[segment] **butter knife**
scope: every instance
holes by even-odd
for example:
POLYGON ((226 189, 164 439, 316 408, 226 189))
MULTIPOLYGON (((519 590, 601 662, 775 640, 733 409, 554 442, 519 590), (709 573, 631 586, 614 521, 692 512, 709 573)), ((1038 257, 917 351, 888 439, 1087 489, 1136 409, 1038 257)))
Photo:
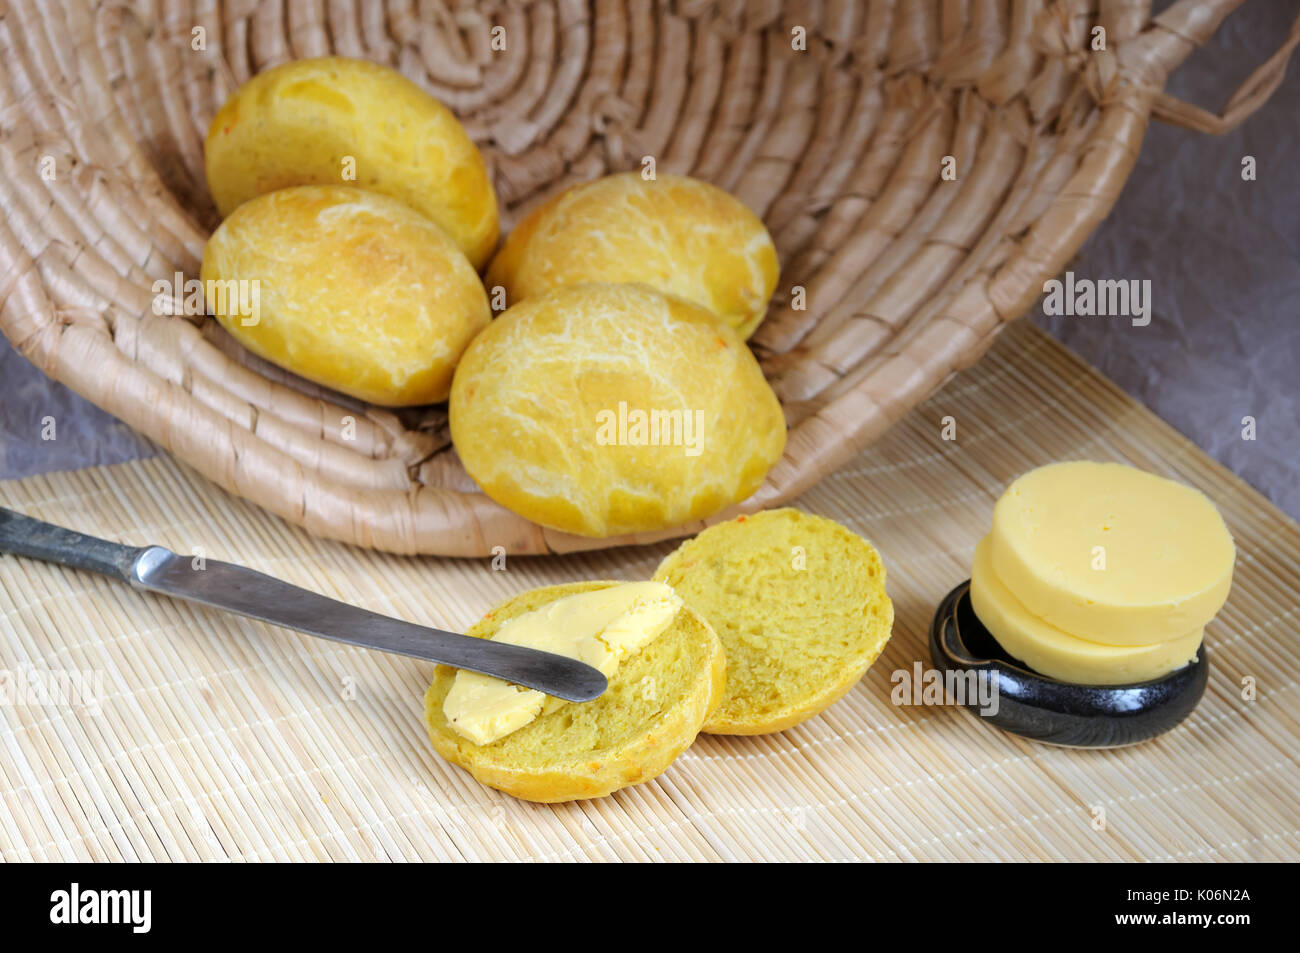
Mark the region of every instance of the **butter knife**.
POLYGON ((0 507, 0 551, 103 574, 129 583, 134 589, 157 593, 224 610, 330 640, 439 663, 492 676, 572 702, 592 701, 606 690, 607 680, 599 670, 570 657, 429 628, 371 612, 299 587, 242 566, 206 558, 199 569, 192 560, 160 546, 132 547, 66 529, 0 507))

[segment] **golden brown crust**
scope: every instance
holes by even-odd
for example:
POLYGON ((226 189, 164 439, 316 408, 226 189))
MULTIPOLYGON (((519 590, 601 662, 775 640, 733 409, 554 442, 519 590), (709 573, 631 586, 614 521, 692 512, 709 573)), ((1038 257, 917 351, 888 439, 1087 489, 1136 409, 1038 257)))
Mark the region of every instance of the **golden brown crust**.
MULTIPOLYGON (((722 696, 725 685, 725 659, 721 645, 709 624, 685 608, 660 639, 675 639, 690 648, 694 667, 683 691, 652 717, 629 728, 618 745, 595 753, 557 749, 545 767, 511 762, 506 738, 485 746, 474 745, 451 730, 440 711, 455 670, 440 666, 425 697, 425 721, 434 749, 449 761, 465 769, 481 783, 522 799, 539 802, 556 802, 604 796, 620 788, 650 780, 664 771, 696 738, 704 722, 722 696)), ((549 586, 519 594, 491 611, 466 634, 476 637, 490 637, 505 620, 567 595, 618 584, 609 580, 549 586)), ((614 676, 605 697, 586 704, 607 707, 609 718, 618 714, 610 699, 632 667, 626 662, 614 676)), ((565 718, 565 707, 537 719, 565 718)))
POLYGON ((645 283, 665 293, 679 296, 713 312, 746 339, 763 318, 779 277, 776 249, 760 218, 740 200, 710 183, 684 176, 661 173, 651 180, 634 171, 607 176, 574 186, 533 210, 511 233, 489 268, 487 284, 504 286, 511 304, 557 287, 590 282, 645 283))
POLYGON ((557 288, 515 304, 472 341, 455 372, 449 406, 451 436, 466 470, 488 497, 542 526, 591 537, 655 531, 701 519, 753 494, 786 445, 782 409, 752 354, 740 338, 707 310, 644 285, 590 284, 557 288))
POLYGON ((398 72, 372 62, 334 56, 292 61, 259 73, 238 89, 215 115, 205 141, 205 167, 210 190, 223 217, 253 197, 295 185, 346 185, 385 194, 420 212, 445 230, 478 270, 486 263, 499 238, 497 201, 483 157, 453 113, 398 72))
POLYGON ((201 270, 208 306, 227 330, 250 351, 308 379, 383 407, 421 405, 447 399, 456 363, 473 338, 492 320, 486 294, 470 262, 447 234, 425 216, 388 196, 339 185, 315 185, 282 189, 244 202, 221 225, 205 246, 201 270), (230 289, 248 289, 236 302, 230 289), (255 316, 241 306, 257 302, 255 316))

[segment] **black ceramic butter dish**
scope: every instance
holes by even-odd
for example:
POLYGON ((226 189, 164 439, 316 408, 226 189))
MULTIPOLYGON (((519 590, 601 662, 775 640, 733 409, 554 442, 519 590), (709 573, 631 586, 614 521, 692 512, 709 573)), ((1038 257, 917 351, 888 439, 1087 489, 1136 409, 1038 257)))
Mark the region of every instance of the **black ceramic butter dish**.
POLYGON ((1041 742, 1070 747, 1105 748, 1133 745, 1164 733, 1183 721, 1200 700, 1207 683, 1209 660, 1203 643, 1195 661, 1158 679, 1135 684, 1098 686, 1073 684, 1039 674, 1007 654, 978 619, 971 606, 968 580, 949 593, 938 607, 930 630, 930 648, 933 665, 941 672, 977 672, 992 680, 997 702, 983 714, 974 698, 966 704, 978 717, 999 728, 1041 742))

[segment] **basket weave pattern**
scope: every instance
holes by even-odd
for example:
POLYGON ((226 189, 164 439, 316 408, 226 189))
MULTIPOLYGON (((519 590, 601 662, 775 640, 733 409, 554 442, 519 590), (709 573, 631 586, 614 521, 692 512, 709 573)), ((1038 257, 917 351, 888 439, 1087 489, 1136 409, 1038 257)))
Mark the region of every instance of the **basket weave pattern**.
POLYGON ((154 282, 197 277, 203 244, 218 221, 203 179, 203 137, 223 99, 253 73, 289 59, 335 53, 393 65, 456 111, 486 156, 502 204, 503 231, 555 190, 654 158, 656 170, 703 177, 734 193, 765 218, 783 265, 778 294, 752 345, 784 406, 791 429, 786 454, 754 497, 719 518, 789 500, 845 461, 989 345, 1000 327, 1026 310, 1110 209, 1131 169, 1150 115, 1213 133, 1233 126, 1261 104, 1278 82, 1300 35, 1296 30, 1216 116, 1164 95, 1165 78, 1241 0, 1181 0, 1152 20, 1149 0, 833 0, 818 4, 759 2, 351 2, 88 3, 68 0, 55 10, 18 0, 0 17, 0 328, 41 369, 127 422, 219 484, 320 535, 395 552, 459 555, 564 551, 685 535, 699 526, 639 537, 592 541, 546 530, 504 510, 477 491, 451 449, 444 407, 394 414, 321 390, 245 353, 209 317, 155 314, 154 282), (1093 50, 1096 26, 1105 29, 1105 50, 1093 50))

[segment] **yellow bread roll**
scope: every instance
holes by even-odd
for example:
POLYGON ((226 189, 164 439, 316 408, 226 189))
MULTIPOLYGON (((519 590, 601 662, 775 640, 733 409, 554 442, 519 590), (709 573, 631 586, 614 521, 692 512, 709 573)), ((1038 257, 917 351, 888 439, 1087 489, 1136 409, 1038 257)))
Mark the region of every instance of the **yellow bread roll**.
POLYGON ((306 186, 274 192, 242 204, 215 232, 203 252, 202 275, 209 311, 249 350, 308 379, 375 404, 397 406, 426 404, 446 399, 456 363, 472 338, 490 322, 490 308, 478 275, 459 249, 436 224, 392 198, 340 186, 306 186), (238 289, 252 286, 259 304, 255 319, 236 306, 238 289))
POLYGON ((544 526, 593 537, 662 529, 708 516, 754 492, 784 449, 785 427, 781 407, 751 353, 733 331, 704 309, 641 285, 592 284, 559 288, 530 298, 508 309, 471 343, 456 372, 450 400, 451 435, 465 469, 487 495, 504 506, 544 526))
MULTIPOLYGON (((643 648, 671 624, 682 608, 682 601, 669 586, 653 582, 630 582, 569 595, 507 620, 490 639, 494 642, 538 649, 577 659, 597 669, 608 678, 614 674, 622 660, 643 648)), ((471 671, 458 671, 443 703, 443 713, 454 731, 475 744, 482 746, 521 728, 540 715, 567 703, 536 690, 521 688, 501 679, 471 671)))
POLYGON ((1031 613, 1080 638, 1112 645, 1145 645, 1177 639, 1203 627, 1223 605, 1230 588, 1235 557, 1234 543, 1217 509, 1203 494, 1189 487, 1125 465, 1084 461, 1053 464, 1026 473, 1013 482, 996 503, 989 546, 993 568, 1000 580, 1031 613))
POLYGON ((552 288, 586 282, 641 282, 709 308, 746 339, 763 319, 780 271, 773 241, 758 217, 740 201, 713 185, 683 176, 662 174, 647 182, 639 173, 620 173, 575 186, 539 206, 513 230, 489 268, 486 285, 504 287, 511 304, 552 288))
POLYGON ((1092 642, 1072 636, 1029 612, 997 577, 990 557, 988 537, 976 546, 970 590, 972 605, 976 615, 997 641, 1008 653, 1039 673, 1067 682, 1089 685, 1116 685, 1136 683, 1158 678, 1194 660, 1202 641, 1203 629, 1199 628, 1164 642, 1147 645, 1118 646, 1092 642))
POLYGON ((499 235, 497 203, 483 158, 452 112, 395 70, 371 62, 335 57, 291 61, 254 76, 228 99, 209 126, 205 149, 206 174, 213 199, 223 217, 253 197, 297 184, 347 185, 388 195, 431 218, 450 235, 478 270, 494 250, 499 235))
MULTIPOLYGON (((709 625, 688 609, 683 609, 664 632, 620 662, 605 693, 590 703, 561 703, 518 730, 486 745, 476 745, 453 730, 442 710, 457 671, 440 665, 426 694, 425 711, 428 734, 437 753, 465 769, 482 783, 525 800, 553 802, 603 796, 621 788, 653 779, 693 742, 709 712, 721 696, 725 682, 725 663, 721 645, 709 625)), ((604 581, 552 586, 519 594, 491 611, 467 633, 472 637, 491 638, 506 621, 570 595, 618 585, 604 581)))
POLYGON ((704 726, 705 733, 758 735, 787 729, 819 713, 850 691, 880 654, 892 631, 893 607, 885 588, 885 568, 878 553, 868 542, 836 522, 786 507, 712 526, 663 559, 653 578, 672 587, 687 605, 712 624, 726 652, 728 677, 723 701, 704 726))

